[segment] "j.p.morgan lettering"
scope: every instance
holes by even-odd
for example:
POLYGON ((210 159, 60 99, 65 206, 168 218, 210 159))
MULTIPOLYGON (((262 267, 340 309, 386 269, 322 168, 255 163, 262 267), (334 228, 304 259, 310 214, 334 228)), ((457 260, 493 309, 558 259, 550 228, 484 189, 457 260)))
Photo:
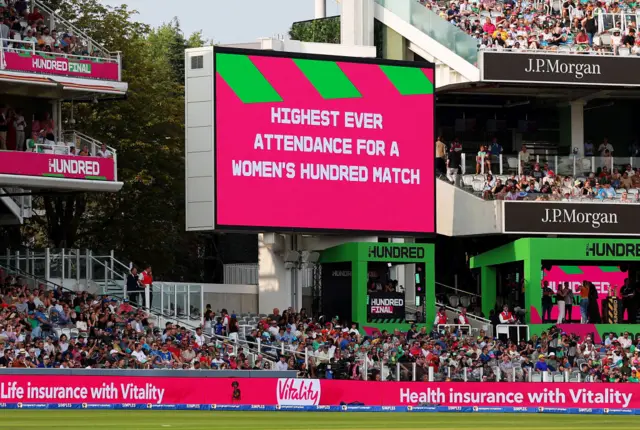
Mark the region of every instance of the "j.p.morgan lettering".
POLYGON ((640 228, 637 222, 640 205, 624 205, 600 203, 520 202, 504 201, 504 233, 535 234, 578 234, 640 236, 640 228))
POLYGON ((540 220, 544 223, 571 223, 588 224, 595 229, 599 228, 604 224, 618 224, 618 217, 616 213, 602 212, 584 212, 574 209, 550 209, 546 208, 544 212, 544 217, 540 220))
POLYGON ((528 58, 528 66, 523 70, 527 73, 557 73, 570 75, 579 80, 583 78, 586 75, 602 75, 601 66, 596 64, 582 63, 567 63, 559 59, 539 58, 528 58))
POLYGON ((482 73, 482 80, 497 82, 565 84, 609 86, 640 86, 640 74, 628 73, 635 68, 637 59, 632 57, 608 56, 600 56, 540 53, 494 52, 484 51, 479 54, 482 73))

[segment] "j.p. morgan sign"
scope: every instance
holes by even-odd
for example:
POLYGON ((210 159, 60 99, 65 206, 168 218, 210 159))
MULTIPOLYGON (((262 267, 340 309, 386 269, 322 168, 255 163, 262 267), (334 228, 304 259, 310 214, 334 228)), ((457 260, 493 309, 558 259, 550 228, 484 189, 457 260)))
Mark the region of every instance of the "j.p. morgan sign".
POLYGON ((566 234, 597 235, 621 235, 640 236, 640 226, 637 221, 640 213, 640 205, 632 204, 586 203, 538 202, 521 202, 505 201, 503 215, 504 233, 531 234, 566 234))
POLYGON ((579 84, 589 85, 640 86, 640 75, 628 72, 637 66, 637 58, 627 57, 581 55, 575 54, 567 55, 508 52, 486 52, 481 52, 481 59, 482 81, 493 81, 531 83, 579 84))

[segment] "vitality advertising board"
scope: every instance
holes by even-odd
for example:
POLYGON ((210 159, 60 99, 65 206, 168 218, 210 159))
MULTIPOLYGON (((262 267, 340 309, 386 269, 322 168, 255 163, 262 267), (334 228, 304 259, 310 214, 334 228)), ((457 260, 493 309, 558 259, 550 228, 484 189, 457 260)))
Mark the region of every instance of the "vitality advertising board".
POLYGON ((640 235, 640 228, 637 223, 637 216, 640 206, 631 204, 581 203, 553 202, 536 202, 503 201, 503 232, 514 234, 555 234, 578 235, 615 235, 636 236, 640 235))
POLYGON ((84 78, 119 81, 119 66, 117 62, 111 62, 106 60, 83 58, 77 57, 72 59, 56 56, 48 56, 27 52, 19 53, 3 52, 4 64, 3 69, 11 71, 28 72, 32 73, 58 75, 80 78, 84 78))
POLYGON ((25 152, 5 151, 0 154, 0 175, 18 175, 90 180, 115 181, 115 160, 109 158, 91 157, 71 156, 25 152))
POLYGON ((483 81, 524 83, 539 83, 610 86, 640 86, 640 77, 627 72, 635 67, 634 57, 579 55, 565 55, 552 53, 510 52, 493 52, 485 51, 480 53, 480 63, 481 77, 483 81))
POLYGON ((311 406, 322 407, 345 405, 358 405, 364 407, 417 407, 426 405, 453 408, 481 408, 504 407, 540 409, 567 408, 640 409, 640 388, 639 384, 546 383, 465 383, 378 382, 294 379, 257 379, 108 376, 74 376, 4 375, 0 384, 0 403, 27 407, 32 404, 77 405, 86 408, 96 405, 116 405, 127 408, 135 408, 139 405, 148 409, 185 405, 211 405, 233 405, 237 407, 247 405, 258 409, 267 407, 292 408, 311 406), (234 393, 233 382, 237 382, 239 392, 234 393))
POLYGON ((216 226, 221 229, 318 231, 322 230, 396 232, 425 235, 435 233, 434 120, 434 72, 431 63, 409 63, 380 60, 288 54, 273 52, 215 48, 215 148, 216 226), (411 210, 387 210, 387 201, 392 195, 394 200, 411 202, 411 210))

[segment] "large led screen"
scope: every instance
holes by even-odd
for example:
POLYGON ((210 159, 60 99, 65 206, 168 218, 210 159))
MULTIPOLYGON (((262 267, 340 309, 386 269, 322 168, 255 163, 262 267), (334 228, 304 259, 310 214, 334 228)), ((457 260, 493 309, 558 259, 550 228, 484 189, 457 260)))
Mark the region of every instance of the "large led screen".
POLYGON ((311 231, 328 230, 431 234, 435 232, 434 119, 434 77, 432 64, 303 55, 216 48, 215 69, 216 227, 223 229, 279 230, 311 231))

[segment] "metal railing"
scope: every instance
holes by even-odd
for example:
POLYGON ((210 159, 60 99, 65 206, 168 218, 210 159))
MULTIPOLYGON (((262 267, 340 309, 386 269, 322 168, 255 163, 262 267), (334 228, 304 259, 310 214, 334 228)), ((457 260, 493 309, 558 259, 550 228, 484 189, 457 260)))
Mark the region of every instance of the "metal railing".
POLYGON ((85 43, 85 47, 89 53, 98 53, 105 58, 116 58, 119 64, 120 62, 120 52, 111 52, 105 48, 73 24, 68 21, 57 14, 47 5, 41 1, 37 0, 31 0, 31 10, 35 5, 40 9, 45 18, 48 18, 49 24, 49 28, 58 30, 59 33, 71 31, 75 37, 85 43))
POLYGON ((15 202, 20 209, 20 216, 23 218, 30 218, 32 214, 32 195, 26 195, 27 191, 21 188, 13 187, 4 187, 0 189, 0 198, 9 198, 15 202), (2 197, 6 194, 19 194, 17 195, 12 195, 8 197, 2 197))
POLYGON ((533 168, 533 164, 540 164, 541 168, 546 164, 556 175, 580 177, 595 171, 599 168, 606 167, 611 172, 618 167, 622 174, 621 168, 628 165, 634 168, 640 167, 640 157, 611 157, 566 155, 568 156, 531 154, 524 159, 521 152, 517 154, 493 156, 489 155, 478 155, 463 153, 461 159, 461 166, 462 174, 476 174, 483 175, 490 172, 495 175, 516 174, 520 176, 533 168), (490 171, 486 168, 490 165, 490 171))
POLYGON ((258 285, 259 277, 259 268, 258 264, 251 263, 247 264, 224 264, 223 269, 223 282, 226 284, 251 285, 258 285))

